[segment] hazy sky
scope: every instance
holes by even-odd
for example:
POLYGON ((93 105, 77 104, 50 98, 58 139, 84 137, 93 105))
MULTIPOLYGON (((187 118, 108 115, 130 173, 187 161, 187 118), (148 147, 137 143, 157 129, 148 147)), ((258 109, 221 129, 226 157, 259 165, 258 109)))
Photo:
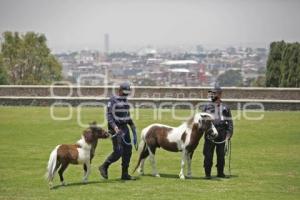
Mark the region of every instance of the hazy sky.
POLYGON ((300 41, 300 0, 0 0, 0 32, 8 30, 21 32, 30 31, 45 33, 50 47, 55 51, 88 48, 103 50, 104 34, 109 32, 111 49, 131 49, 137 46, 192 45, 201 44, 208 45, 252 45, 266 46, 271 41, 277 40, 300 41))

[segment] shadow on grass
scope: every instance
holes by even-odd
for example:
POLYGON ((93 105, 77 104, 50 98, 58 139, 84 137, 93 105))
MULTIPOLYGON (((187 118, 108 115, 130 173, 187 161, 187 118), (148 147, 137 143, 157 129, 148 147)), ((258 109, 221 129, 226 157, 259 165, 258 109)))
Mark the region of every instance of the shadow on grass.
POLYGON ((212 181, 216 180, 214 181, 228 180, 233 178, 237 178, 239 176, 237 175, 231 175, 229 177, 229 175, 223 178, 221 178, 216 176, 212 176, 211 179, 208 179, 204 177, 194 177, 190 179, 196 179, 209 180, 207 181, 214 180, 212 181))
MULTIPOLYGON (((81 182, 69 183, 65 185, 56 185, 51 188, 51 190, 59 189, 60 188, 64 188, 80 186, 84 185, 101 184, 119 183, 125 183, 126 181, 119 179, 108 179, 108 180, 92 181, 85 183, 81 182)), ((138 176, 136 179, 137 180, 139 180, 138 176)))
POLYGON ((177 179, 179 179, 179 176, 176 174, 172 174, 162 173, 160 174, 161 178, 177 179))
MULTIPOLYGON (((174 174, 160 173, 160 178, 174 179, 178 179, 178 180, 180 179, 179 176, 180 175, 174 174)), ((201 180, 205 178, 202 177, 194 177, 190 178, 186 178, 186 180, 201 180)), ((156 178, 158 177, 155 177, 151 174, 146 174, 142 176, 144 176, 156 178)))
MULTIPOLYGON (((236 178, 239 176, 237 175, 230 175, 232 176, 228 176, 225 178, 221 178, 214 176, 211 177, 211 179, 207 179, 204 177, 196 177, 186 178, 186 180, 200 180, 217 181, 221 181, 223 179, 227 179, 236 178)), ((177 179, 179 179, 179 176, 175 174, 172 174, 160 173, 160 178, 177 179)), ((156 178, 157 177, 155 177, 151 174, 144 174, 146 175, 142 175, 144 176, 156 178)))
POLYGON ((240 176, 236 175, 231 175, 227 178, 231 179, 229 178, 238 178, 240 176))
MULTIPOLYGON (((85 183, 81 182, 69 183, 66 185, 56 185, 51 188, 51 190, 55 190, 60 188, 64 188, 80 186, 84 185, 101 184, 119 183, 123 183, 128 182, 120 179, 119 179, 107 179, 109 180, 92 181, 85 183)), ((236 175, 232 175, 225 178, 221 178, 214 176, 211 177, 211 179, 207 179, 204 177, 196 177, 186 178, 186 180, 196 180, 215 181, 220 181, 233 178, 237 178, 240 176, 236 175)), ((179 176, 175 174, 160 173, 160 178, 174 179, 178 179, 179 181, 179 176)), ((146 174, 142 176, 144 176, 156 178, 157 177, 153 177, 152 174, 146 174)), ((136 177, 135 176, 136 180, 140 180, 140 176, 136 177)))

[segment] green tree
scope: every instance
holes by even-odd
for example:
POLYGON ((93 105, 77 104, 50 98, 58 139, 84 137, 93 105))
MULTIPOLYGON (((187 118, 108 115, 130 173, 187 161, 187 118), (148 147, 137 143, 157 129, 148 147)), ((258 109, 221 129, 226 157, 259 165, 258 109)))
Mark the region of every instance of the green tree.
POLYGON ((251 86, 256 87, 264 87, 266 83, 265 83, 266 81, 266 77, 264 76, 259 76, 251 82, 251 86))
POLYGON ((281 69, 282 77, 280 84, 281 87, 299 87, 300 85, 299 83, 300 79, 300 72, 299 74, 300 64, 299 56, 300 50, 300 44, 298 43, 294 43, 292 44, 288 44, 286 49, 284 53, 283 54, 283 61, 281 65, 281 69))
POLYGON ((219 76, 217 79, 218 83, 222 86, 241 86, 243 81, 242 76, 240 70, 229 70, 219 76))
POLYGON ((267 62, 266 82, 266 86, 269 87, 278 87, 280 83, 281 77, 281 72, 280 68, 282 57, 282 50, 285 49, 285 42, 283 41, 279 42, 275 42, 271 43, 270 47, 270 51, 267 62))
POLYGON ((47 42, 46 38, 43 34, 39 34, 32 32, 28 32, 22 36, 17 32, 14 33, 10 32, 4 32, 3 35, 4 41, 2 44, 2 52, 3 56, 4 64, 8 72, 8 79, 11 84, 47 84, 61 79, 61 65, 51 53, 50 49, 47 46, 47 42))
POLYGON ((0 85, 3 85, 8 84, 7 77, 7 73, 3 63, 3 57, 1 53, 0 54, 0 85))
POLYGON ((300 87, 300 43, 286 43, 283 41, 280 42, 275 42, 271 43, 269 56, 268 56, 266 76, 266 87, 300 87))

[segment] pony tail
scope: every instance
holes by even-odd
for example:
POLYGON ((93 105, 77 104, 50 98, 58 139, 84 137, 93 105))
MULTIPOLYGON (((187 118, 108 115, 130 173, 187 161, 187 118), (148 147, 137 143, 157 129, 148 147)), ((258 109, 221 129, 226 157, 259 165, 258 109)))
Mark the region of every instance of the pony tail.
POLYGON ((149 154, 147 147, 147 146, 144 140, 142 139, 140 144, 139 145, 139 155, 138 162, 133 171, 133 173, 136 171, 140 164, 143 158, 144 160, 149 154))
POLYGON ((53 181, 51 180, 55 177, 54 176, 57 160, 57 149, 58 149, 60 145, 59 145, 51 152, 48 163, 47 170, 45 177, 48 181, 53 181))

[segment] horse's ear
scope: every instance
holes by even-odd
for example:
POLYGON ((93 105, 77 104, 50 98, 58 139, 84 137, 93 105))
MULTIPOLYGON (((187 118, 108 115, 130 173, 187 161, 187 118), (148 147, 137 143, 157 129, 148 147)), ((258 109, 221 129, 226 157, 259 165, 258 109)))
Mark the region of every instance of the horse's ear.
POLYGON ((90 125, 97 125, 97 122, 96 121, 92 121, 94 122, 90 123, 90 125))
POLYGON ((88 124, 91 126, 96 126, 98 124, 96 123, 98 122, 94 121, 88 124))
POLYGON ((198 122, 200 128, 201 126, 202 128, 202 119, 203 121, 202 117, 201 117, 198 122))
POLYGON ((211 114, 207 113, 201 113, 200 115, 202 119, 207 120, 214 120, 214 118, 211 114))
POLYGON ((206 118, 207 116, 207 114, 206 113, 202 113, 200 114, 201 118, 206 118))
POLYGON ((83 134, 85 141, 89 144, 93 142, 93 134, 91 129, 89 128, 85 130, 84 130, 83 134))
POLYGON ((210 114, 206 113, 200 113, 200 117, 202 117, 198 120, 200 121, 198 122, 201 127, 202 127, 202 124, 208 122, 210 120, 212 120, 212 116, 210 114))

